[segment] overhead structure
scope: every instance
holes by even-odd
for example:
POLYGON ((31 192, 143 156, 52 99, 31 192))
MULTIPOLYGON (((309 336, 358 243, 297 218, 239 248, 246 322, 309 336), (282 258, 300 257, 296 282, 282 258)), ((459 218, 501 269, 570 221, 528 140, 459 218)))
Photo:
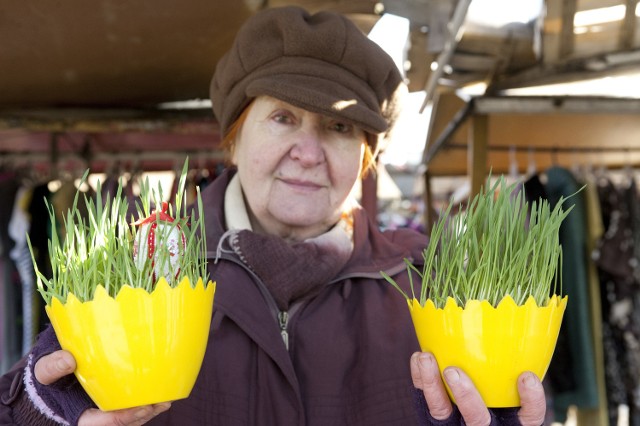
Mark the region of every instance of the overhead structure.
MULTIPOLYGON (((347 14, 365 32, 370 31, 383 13, 398 15, 410 21, 410 37, 404 70, 411 92, 426 90, 425 100, 431 104, 430 129, 422 155, 428 176, 451 175, 482 175, 478 170, 506 171, 515 157, 521 171, 534 162, 541 168, 555 162, 571 167, 576 158, 616 168, 637 160, 636 102, 618 100, 604 88, 592 98, 599 82, 624 81, 640 68, 640 37, 638 0, 402 0, 255 0, 233 1, 189 0, 124 1, 98 0, 89 4, 79 0, 51 4, 30 0, 0 4, 0 70, 0 153, 4 159, 37 154, 58 161, 68 155, 94 160, 113 157, 114 153, 163 157, 163 152, 178 151, 219 153, 219 133, 207 101, 209 80, 217 62, 246 18, 260 9, 295 4, 312 11, 334 10, 347 14), (558 86, 546 90, 550 97, 530 97, 532 88, 551 84, 576 82, 599 78, 578 98, 568 99, 558 86), (195 107, 176 109, 176 102, 190 101, 195 107)), ((626 97, 640 97, 640 84, 626 84, 626 97)), ((151 167, 170 167, 164 159, 151 167)))
MULTIPOLYGON (((432 111, 430 132, 423 157, 425 168, 431 176, 454 175, 484 176, 489 169, 496 173, 508 173, 516 163, 520 174, 535 165, 541 170, 553 164, 567 166, 622 167, 637 163, 640 158, 640 54, 639 9, 637 1, 572 0, 552 1, 541 3, 540 15, 522 26, 530 30, 530 39, 523 44, 536 60, 528 62, 522 57, 523 47, 515 48, 520 56, 511 54, 508 48, 497 54, 494 47, 472 42, 477 36, 465 32, 451 57, 449 78, 442 77, 439 82, 432 111), (470 79, 469 74, 456 55, 467 56, 471 49, 479 59, 478 63, 494 63, 494 67, 470 79), (623 87, 615 91, 615 83, 623 87), (469 87, 475 84, 475 91, 469 87)), ((502 46, 513 45, 514 34, 526 34, 522 28, 502 38, 502 46)), ((472 187, 478 188, 478 182, 473 182, 472 187)), ((450 33, 449 38, 460 37, 450 33)))

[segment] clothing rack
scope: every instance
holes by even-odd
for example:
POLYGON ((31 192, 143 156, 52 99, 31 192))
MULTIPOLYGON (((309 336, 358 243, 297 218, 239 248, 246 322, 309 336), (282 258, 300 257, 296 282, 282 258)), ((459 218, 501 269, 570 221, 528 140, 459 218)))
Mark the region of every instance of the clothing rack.
POLYGON ((180 157, 186 157, 195 158, 199 161, 204 161, 209 160, 220 161, 224 159, 224 152, 214 150, 208 151, 195 151, 185 150, 178 153, 175 151, 155 151, 104 153, 94 153, 88 158, 79 153, 73 152, 66 152, 57 154, 56 159, 52 159, 51 153, 39 152, 0 152, 0 162, 5 162, 9 163, 25 161, 42 162, 53 162, 67 160, 74 160, 108 162, 119 162, 136 160, 139 161, 158 161, 175 160, 180 157))
POLYGON ((114 164, 131 165, 135 168, 140 167, 147 171, 161 171, 174 170, 188 157, 193 168, 197 169, 198 165, 217 164, 224 162, 225 154, 218 150, 204 151, 186 150, 178 152, 161 150, 161 151, 126 152, 112 153, 95 153, 88 157, 76 152, 67 152, 59 153, 54 157, 51 153, 39 152, 24 152, 0 153, 0 167, 5 166, 12 167, 16 166, 21 167, 26 163, 35 170, 40 169, 48 169, 55 175, 57 171, 65 168, 65 163, 70 164, 78 163, 96 173, 107 172, 114 164))
MULTIPOLYGON (((517 151, 550 152, 548 153, 592 153, 615 152, 630 152, 635 151, 640 152, 640 145, 636 146, 609 146, 611 145, 597 147, 589 146, 581 146, 563 147, 555 146, 533 145, 494 145, 496 144, 487 146, 488 151, 509 151, 513 149, 517 151)), ((449 143, 446 148, 453 149, 468 149, 467 145, 456 143, 449 143)))
MULTIPOLYGON (((537 153, 548 152, 564 156, 564 163, 571 163, 571 158, 565 154, 604 153, 600 161, 609 164, 623 165, 626 159, 615 155, 629 151, 634 155, 640 148, 640 100, 634 99, 596 97, 537 96, 496 96, 488 95, 464 99, 453 93, 440 93, 434 101, 423 159, 424 170, 433 176, 446 175, 469 175, 471 182, 472 190, 478 189, 488 170, 486 165, 489 154, 509 149, 515 144, 517 150, 532 149, 537 153), (615 146, 600 146, 603 141, 614 142, 615 146), (467 150, 467 156, 463 152, 463 148, 467 150), (611 159, 610 152, 615 158, 611 159)), ((494 172, 498 161, 491 161, 494 172)), ((501 158, 500 167, 505 165, 505 159, 501 158)))

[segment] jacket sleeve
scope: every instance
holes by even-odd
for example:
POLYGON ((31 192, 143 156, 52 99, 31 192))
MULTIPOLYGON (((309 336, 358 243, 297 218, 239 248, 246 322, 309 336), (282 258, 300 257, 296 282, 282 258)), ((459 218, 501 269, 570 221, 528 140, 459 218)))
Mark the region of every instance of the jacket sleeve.
POLYGON ((73 375, 63 378, 52 384, 47 386, 41 384, 35 379, 34 366, 41 357, 60 349, 53 327, 49 327, 39 335, 37 342, 30 353, 4 376, 0 378, 0 426, 13 425, 45 426, 54 425, 76 425, 81 414, 87 409, 95 406, 73 375))
POLYGON ((61 424, 48 418, 38 411, 32 403, 24 389, 24 372, 27 362, 26 357, 20 361, 8 372, 4 376, 0 377, 0 426, 53 426, 61 424))
MULTIPOLYGON (((419 420, 419 426, 460 426, 465 424, 458 409, 455 405, 453 412, 449 418, 442 420, 435 419, 431 416, 425 399, 422 391, 418 389, 414 389, 414 398, 419 420)), ((502 408, 500 409, 490 409, 491 419, 490 426, 521 426, 518 415, 518 408, 502 408)))
POLYGON ((7 373, 0 377, 0 425, 3 426, 14 425, 11 406, 20 395, 21 391, 21 380, 22 376, 21 372, 26 364, 26 360, 24 359, 19 362, 7 373))

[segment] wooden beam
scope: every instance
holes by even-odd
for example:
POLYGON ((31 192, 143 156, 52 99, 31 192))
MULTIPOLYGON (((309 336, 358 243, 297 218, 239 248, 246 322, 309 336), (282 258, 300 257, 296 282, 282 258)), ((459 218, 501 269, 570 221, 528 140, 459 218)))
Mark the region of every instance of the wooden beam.
POLYGON ((551 84, 572 82, 598 78, 637 73, 640 65, 640 49, 608 53, 579 58, 570 58, 550 64, 541 64, 507 76, 497 76, 496 80, 492 82, 492 93, 507 89, 551 84))
POLYGON ((423 216, 423 221, 424 225, 425 233, 429 234, 437 218, 435 216, 435 211, 433 205, 433 194, 431 184, 431 174, 427 169, 423 174, 423 185, 424 183, 423 200, 424 207, 423 216))
POLYGON ((559 48, 560 58, 570 57, 574 51, 574 18, 577 8, 577 0, 562 0, 562 26, 560 38, 560 44, 559 48))
POLYGON ((472 197, 479 193, 481 188, 485 181, 487 173, 487 166, 488 126, 488 116, 484 114, 473 114, 472 125, 470 129, 468 156, 468 171, 470 182, 470 196, 472 197))
POLYGON ((219 135, 219 126, 210 108, 189 110, 125 109, 91 109, 60 108, 56 109, 11 109, 0 110, 0 130, 12 130, 17 129, 32 132, 74 132, 107 133, 132 132, 145 133, 192 134, 219 135))
POLYGON ((423 160, 423 164, 428 167, 428 166, 431 161, 437 154, 440 149, 445 146, 452 136, 468 118, 473 108, 472 103, 466 103, 456 114, 453 119, 449 122, 445 128, 435 141, 431 144, 429 144, 428 150, 425 150, 423 160))
POLYGON ((543 37, 543 55, 542 62, 547 65, 556 63, 566 57, 566 52, 571 52, 573 49, 573 16, 575 13, 575 0, 558 0, 560 1, 545 0, 546 14, 544 18, 543 37))
POLYGON ((633 48, 636 31, 636 18, 635 11, 638 0, 625 0, 626 7, 625 16, 623 20, 618 43, 620 50, 627 50, 633 48))
POLYGON ((640 114, 640 99, 607 98, 595 97, 531 97, 523 96, 521 97, 479 97, 474 99, 474 112, 482 114, 549 114, 566 113, 595 114, 600 113, 623 114, 640 114))
POLYGON ((426 95, 419 112, 423 112, 427 105, 433 100, 438 84, 439 78, 443 75, 445 66, 449 64, 457 45, 463 34, 463 25, 471 0, 458 0, 457 4, 452 17, 448 25, 449 33, 442 52, 438 55, 437 66, 429 76, 425 89, 426 95))

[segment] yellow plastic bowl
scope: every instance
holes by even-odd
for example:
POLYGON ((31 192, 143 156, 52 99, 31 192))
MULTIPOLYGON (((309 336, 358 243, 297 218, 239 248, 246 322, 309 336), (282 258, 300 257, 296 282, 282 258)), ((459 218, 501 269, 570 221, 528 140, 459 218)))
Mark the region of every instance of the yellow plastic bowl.
POLYGON ((100 409, 107 411, 186 398, 191 392, 202 363, 208 338, 216 283, 209 282, 206 287, 200 278, 193 289, 188 278, 184 278, 177 287, 171 288, 165 279, 161 277, 152 293, 125 285, 115 298, 109 296, 102 286, 98 287, 93 300, 82 303, 74 295, 69 295, 65 304, 54 298, 46 310, 62 347, 73 354, 77 363, 76 376, 85 390, 100 409))
MULTIPOLYGON (((547 306, 539 307, 531 296, 524 305, 518 306, 511 297, 507 296, 495 308, 487 301, 469 301, 464 308, 458 306, 450 297, 443 308, 438 310, 430 299, 422 308, 417 300, 408 300, 410 312, 422 351, 432 352, 438 362, 441 373, 448 366, 459 366, 470 376, 488 407, 498 408, 521 406, 517 388, 517 378, 523 371, 532 371, 542 379, 546 373, 554 351, 568 298, 551 297, 547 306)), ((454 399, 448 387, 449 396, 454 399)))

